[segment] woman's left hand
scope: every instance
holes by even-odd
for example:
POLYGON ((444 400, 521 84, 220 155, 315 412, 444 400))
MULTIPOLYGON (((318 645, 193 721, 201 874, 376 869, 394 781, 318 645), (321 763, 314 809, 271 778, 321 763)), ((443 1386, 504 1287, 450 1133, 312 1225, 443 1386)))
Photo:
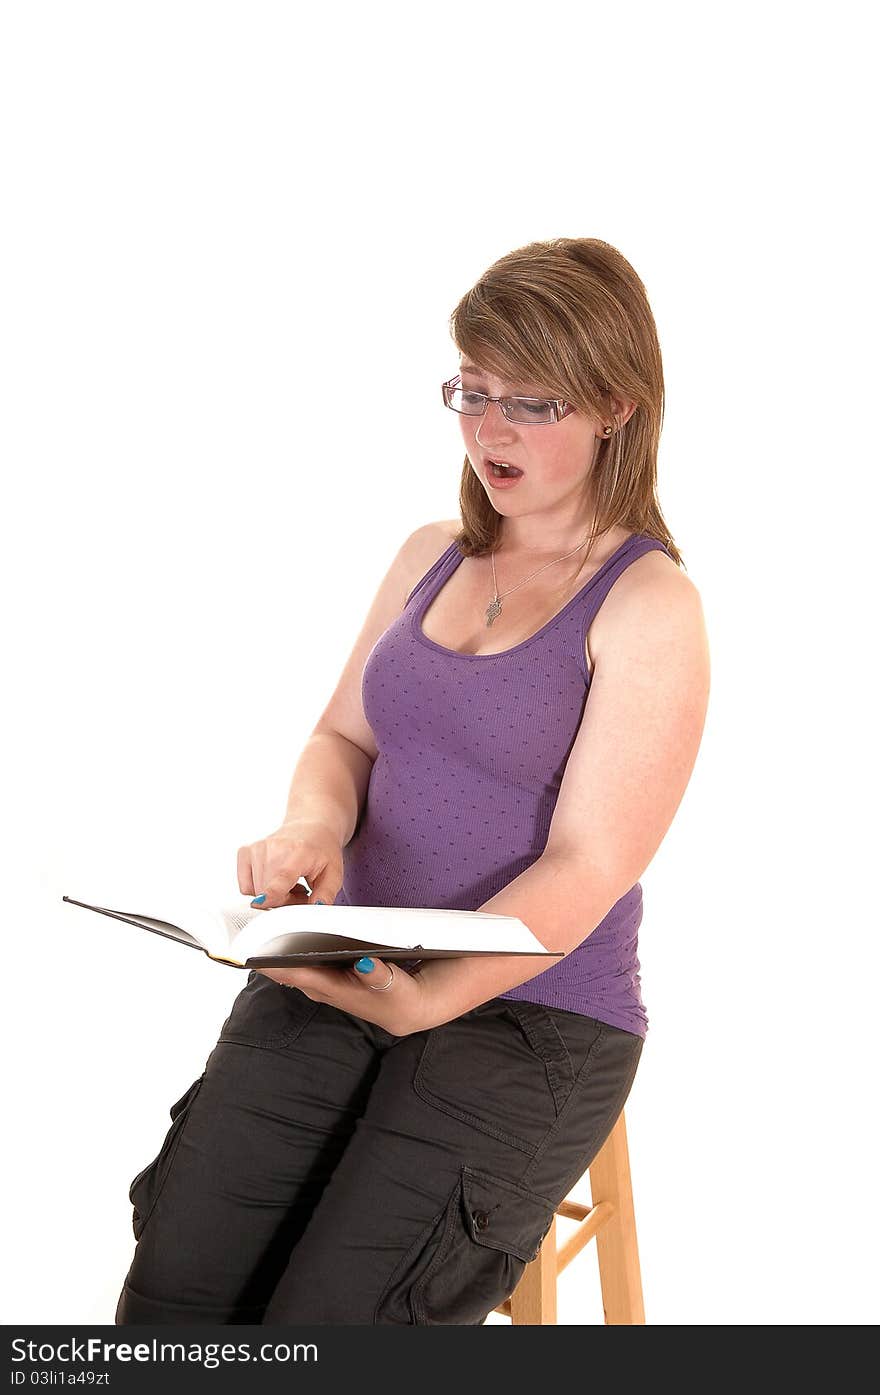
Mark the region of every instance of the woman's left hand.
POLYGON ((326 1003, 379 1026, 395 1036, 404 1036, 423 1029, 426 1012, 426 994, 418 973, 410 973, 400 965, 392 965, 370 954, 371 969, 364 973, 351 966, 333 966, 284 968, 260 968, 256 970, 283 986, 296 987, 313 1000, 326 1003), (388 991, 380 990, 394 973, 388 991))

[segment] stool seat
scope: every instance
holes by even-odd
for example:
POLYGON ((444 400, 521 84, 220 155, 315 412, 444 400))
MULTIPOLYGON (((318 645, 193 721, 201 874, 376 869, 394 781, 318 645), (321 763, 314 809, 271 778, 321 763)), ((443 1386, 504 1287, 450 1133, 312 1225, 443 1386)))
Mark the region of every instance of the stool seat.
POLYGON ((645 1321, 624 1111, 623 1110, 588 1170, 592 1205, 588 1206, 565 1199, 560 1203, 536 1258, 528 1264, 513 1294, 494 1310, 511 1318, 512 1325, 549 1325, 557 1323, 557 1283, 559 1275, 590 1239, 596 1238, 605 1323, 611 1325, 643 1325, 645 1321), (561 1248, 556 1245, 556 1215, 580 1221, 579 1227, 561 1248))

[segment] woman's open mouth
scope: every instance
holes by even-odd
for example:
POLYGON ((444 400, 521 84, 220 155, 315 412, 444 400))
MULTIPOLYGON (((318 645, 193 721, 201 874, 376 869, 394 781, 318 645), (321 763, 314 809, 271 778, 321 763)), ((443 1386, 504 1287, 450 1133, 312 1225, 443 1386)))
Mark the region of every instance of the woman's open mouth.
POLYGON ((512 486, 522 477, 523 473, 519 468, 500 461, 486 460, 488 484, 494 488, 512 486))

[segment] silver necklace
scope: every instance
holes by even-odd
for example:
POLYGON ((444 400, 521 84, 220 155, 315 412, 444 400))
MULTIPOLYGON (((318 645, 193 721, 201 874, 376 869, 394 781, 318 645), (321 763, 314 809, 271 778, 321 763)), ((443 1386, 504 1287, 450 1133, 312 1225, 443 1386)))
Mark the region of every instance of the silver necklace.
POLYGON ((494 595, 486 610, 486 626, 490 628, 494 621, 502 611, 501 599, 517 589, 550 566, 573 555, 589 541, 589 535, 578 547, 540 568, 522 581, 499 596, 497 585, 497 578, 495 570, 495 555, 494 550, 491 555, 493 575, 494 595))

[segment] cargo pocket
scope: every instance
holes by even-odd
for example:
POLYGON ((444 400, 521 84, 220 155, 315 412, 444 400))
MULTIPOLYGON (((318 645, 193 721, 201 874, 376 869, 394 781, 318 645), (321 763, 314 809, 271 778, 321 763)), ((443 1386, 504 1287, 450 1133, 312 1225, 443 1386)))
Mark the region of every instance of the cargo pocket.
POLYGON ((482 1325, 488 1315, 511 1295, 529 1262, 536 1258, 556 1212, 552 1202, 527 1188, 463 1164, 456 1186, 442 1213, 434 1219, 396 1271, 377 1306, 374 1322, 416 1325, 482 1325))
POLYGON ((232 1009, 221 1030, 219 1041, 270 1049, 288 1047, 295 1041, 318 1010, 320 1003, 309 998, 299 988, 282 986, 262 973, 251 971, 246 984, 234 1001, 232 1009))
POLYGON ((574 1085, 574 1067, 569 1051, 545 1006, 496 999, 428 1032, 413 1079, 413 1090, 426 1103, 530 1156, 537 1151, 556 1121, 574 1085))
POLYGON ((139 1239, 168 1177, 176 1150, 179 1144, 190 1106, 201 1088, 204 1078, 204 1072, 189 1087, 183 1096, 170 1107, 171 1124, 157 1156, 133 1179, 129 1189, 129 1199, 133 1207, 132 1224, 135 1240, 139 1239))

